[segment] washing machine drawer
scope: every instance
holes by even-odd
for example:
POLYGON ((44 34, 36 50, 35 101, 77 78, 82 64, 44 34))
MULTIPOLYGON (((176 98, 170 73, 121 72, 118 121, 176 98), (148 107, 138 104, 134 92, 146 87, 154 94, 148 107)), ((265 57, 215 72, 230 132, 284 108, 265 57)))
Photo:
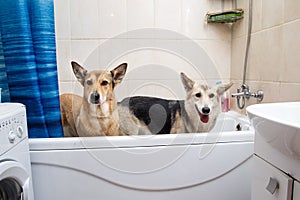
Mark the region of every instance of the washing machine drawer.
POLYGON ((293 183, 293 179, 291 178, 281 171, 260 158, 254 155, 254 168, 252 186, 252 200, 292 200, 293 183))

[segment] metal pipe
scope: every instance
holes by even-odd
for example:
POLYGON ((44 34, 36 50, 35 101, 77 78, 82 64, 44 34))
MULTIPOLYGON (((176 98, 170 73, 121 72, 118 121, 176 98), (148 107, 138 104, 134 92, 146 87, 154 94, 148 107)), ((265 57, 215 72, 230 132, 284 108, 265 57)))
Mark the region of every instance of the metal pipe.
POLYGON ((247 70, 248 58, 249 51, 251 39, 252 23, 252 0, 249 0, 249 9, 248 16, 249 14, 248 30, 247 36, 246 49, 244 60, 244 69, 243 80, 243 84, 246 84, 246 74, 247 70))
POLYGON ((236 98, 237 100, 237 105, 239 109, 243 109, 245 106, 245 99, 249 99, 251 97, 257 98, 257 99, 259 102, 263 100, 264 95, 263 91, 259 90, 257 92, 253 93, 251 93, 249 88, 247 84, 246 86, 246 74, 247 70, 248 58, 249 51, 251 38, 252 24, 252 0, 249 0, 249 14, 248 31, 247 36, 246 49, 244 61, 244 67, 243 82, 240 89, 239 87, 237 90, 237 93, 232 94, 231 96, 236 98))
POLYGON ((241 93, 239 88, 237 91, 238 91, 237 94, 233 94, 232 97, 236 96, 237 100, 237 105, 239 109, 243 109, 245 106, 245 96, 248 100, 250 98, 251 94, 249 89, 247 85, 246 84, 246 80, 247 68, 249 51, 251 39, 252 23, 252 0, 249 0, 249 9, 248 16, 249 14, 248 26, 247 39, 246 46, 246 50, 244 60, 243 80, 241 87, 241 93), (243 95, 240 94, 243 93, 243 95), (241 101, 243 102, 240 102, 241 101))

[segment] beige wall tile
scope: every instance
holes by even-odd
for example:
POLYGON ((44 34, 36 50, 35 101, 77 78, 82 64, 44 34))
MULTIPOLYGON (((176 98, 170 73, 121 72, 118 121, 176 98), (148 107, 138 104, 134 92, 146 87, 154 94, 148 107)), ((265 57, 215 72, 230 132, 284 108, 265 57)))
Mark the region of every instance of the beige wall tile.
POLYGON ((181 0, 156 0, 154 1, 155 5, 155 27, 160 28, 171 30, 179 32, 181 31, 182 24, 181 23, 182 18, 181 17, 181 0))
POLYGON ((300 83, 300 39, 299 35, 300 27, 300 19, 289 23, 286 23, 283 27, 283 52, 284 62, 281 68, 280 75, 280 80, 286 82, 296 82, 300 83))
POLYGON ((219 74, 221 79, 230 79, 230 73, 231 53, 231 42, 229 41, 209 40, 201 40, 196 42, 198 43, 202 47, 203 47, 207 54, 209 58, 213 61, 216 68, 219 74))
MULTIPOLYGON (((232 29, 232 38, 236 39, 237 38, 247 35, 248 30, 249 12, 249 1, 241 0, 242 1, 237 1, 238 8, 243 8, 244 10, 244 18, 241 20, 240 20, 233 24, 232 29)), ((264 0, 256 0, 252 2, 252 33, 262 30, 262 1, 264 0)))
POLYGON ((292 20, 299 19, 300 17, 300 11, 299 13, 300 7, 300 1, 298 0, 285 0, 284 5, 284 18, 285 22, 291 21, 292 20))
POLYGON ((154 26, 154 1, 152 0, 127 0, 127 30, 133 30, 143 28, 153 28, 154 26))
POLYGON ((265 28, 269 28, 275 26, 277 26, 283 23, 284 19, 284 0, 263 0, 262 3, 262 26, 265 30, 265 28))
POLYGON ((249 58, 247 70, 247 79, 250 80, 273 81, 279 81, 280 69, 283 64, 282 45, 282 27, 274 27, 274 28, 259 32, 252 35, 251 46, 249 53, 249 58))
POLYGON ((98 52, 97 54, 98 48, 99 44, 100 46, 100 41, 96 40, 72 40, 71 43, 71 60, 77 61, 80 64, 86 66, 84 67, 88 67, 89 70, 95 69, 97 68, 94 67, 99 66, 99 60, 100 58, 98 52))
POLYGON ((253 7, 252 22, 252 34, 253 32, 257 32, 261 30, 262 30, 262 2, 265 0, 253 0, 252 5, 253 3, 253 7))
MULTIPOLYGON (((279 90, 280 84, 279 82, 265 82, 261 81, 259 82, 251 82, 249 83, 251 90, 251 92, 257 92, 258 90, 262 90, 264 93, 264 98, 262 102, 263 103, 268 103, 277 102, 280 98, 279 90)), ((257 103, 256 100, 255 103, 257 103)))
POLYGON ((244 18, 236 22, 232 25, 232 39, 236 39, 242 37, 246 35, 247 27, 246 28, 247 23, 244 21, 248 21, 247 17, 245 16, 244 18))
POLYGON ((231 79, 236 80, 242 80, 243 78, 244 59, 245 55, 246 41, 246 37, 241 37, 239 38, 233 39, 231 45, 231 79))
POLYGON ((71 35, 71 31, 70 14, 70 0, 55 0, 54 3, 55 21, 55 26, 56 38, 61 39, 70 39, 71 35))
POLYGON ((100 23, 99 19, 98 0, 91 0, 87 1, 77 0, 70 0, 70 13, 71 33, 71 37, 76 39, 81 38, 79 39, 86 38, 98 38, 99 36, 99 23, 100 23))
POLYGON ((73 80, 73 74, 71 68, 70 62, 71 56, 70 58, 71 48, 71 42, 68 40, 58 40, 56 41, 56 45, 57 51, 56 52, 58 71, 58 78, 60 81, 73 80))
POLYGON ((99 37, 102 38, 111 38, 122 33, 126 32, 127 28, 127 24, 126 17, 127 16, 126 9, 126 0, 100 0, 102 1, 98 4, 99 16, 99 37))
POLYGON ((300 83, 281 83, 279 91, 280 95, 280 96, 279 100, 283 102, 292 101, 300 101, 300 83))

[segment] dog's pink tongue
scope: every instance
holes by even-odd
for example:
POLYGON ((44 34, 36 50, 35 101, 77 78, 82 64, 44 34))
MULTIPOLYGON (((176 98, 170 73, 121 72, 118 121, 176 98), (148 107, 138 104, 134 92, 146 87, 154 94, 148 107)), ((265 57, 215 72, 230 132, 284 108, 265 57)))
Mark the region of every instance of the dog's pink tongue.
POLYGON ((209 120, 209 115, 204 115, 200 114, 200 119, 203 123, 207 123, 209 120))

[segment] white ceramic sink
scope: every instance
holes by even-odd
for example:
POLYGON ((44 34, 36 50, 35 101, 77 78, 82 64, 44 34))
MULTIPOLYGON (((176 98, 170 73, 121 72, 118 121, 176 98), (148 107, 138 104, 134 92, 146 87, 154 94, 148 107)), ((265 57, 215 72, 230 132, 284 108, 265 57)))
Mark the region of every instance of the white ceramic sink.
POLYGON ((284 103, 280 103, 258 104, 247 107, 247 112, 248 113, 250 118, 252 118, 256 117, 274 122, 274 123, 296 128, 296 129, 300 129, 300 102, 285 102, 284 103))
POLYGON ((255 130, 254 152, 257 156, 270 163, 274 166, 297 179, 300 180, 300 106, 300 102, 289 102, 285 103, 258 104, 247 107, 247 113, 251 123, 255 130))

